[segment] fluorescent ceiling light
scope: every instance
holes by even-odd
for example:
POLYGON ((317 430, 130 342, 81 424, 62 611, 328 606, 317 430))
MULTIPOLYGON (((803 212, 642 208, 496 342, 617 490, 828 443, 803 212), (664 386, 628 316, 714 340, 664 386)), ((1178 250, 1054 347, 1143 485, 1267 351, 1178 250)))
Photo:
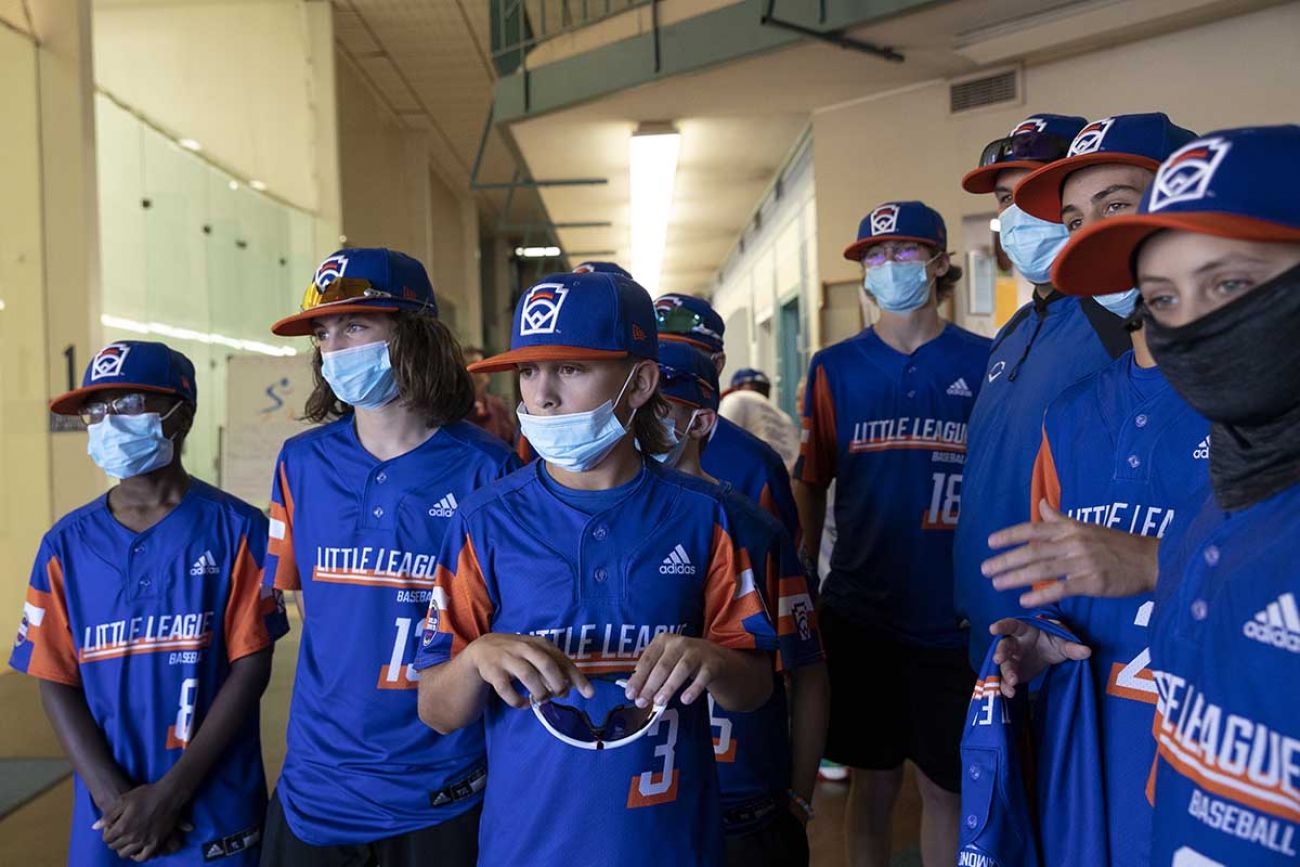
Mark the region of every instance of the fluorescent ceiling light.
POLYGON ((203 332, 158 322, 144 322, 102 313, 100 318, 101 324, 107 327, 145 335, 152 334, 180 340, 187 340, 210 345, 222 345, 233 349, 273 356, 294 356, 299 352, 293 347, 268 344, 260 341, 235 338, 216 333, 203 332))
POLYGON ((552 246, 543 247, 539 246, 533 247, 515 247, 515 254, 517 258, 558 258, 561 254, 560 247, 552 246))
POLYGON ((228 188, 233 191, 239 190, 239 185, 238 181, 232 179, 228 183, 228 188))
POLYGON ((630 138, 631 271, 639 282, 652 296, 658 293, 680 144, 680 134, 669 129, 652 131, 641 129, 630 138))
POLYGON ((260 180, 253 179, 248 182, 251 188, 259 192, 267 190, 267 185, 260 180))
POLYGON ((989 224, 989 228, 991 232, 996 233, 1000 233, 1000 219, 996 217, 990 219, 989 224))
POLYGON ((0 311, 4 310, 6 306, 4 301, 0 299, 0 311))
POLYGON ((177 142, 181 147, 194 152, 198 152, 202 150, 202 146, 198 141, 191 138, 182 138, 177 142))

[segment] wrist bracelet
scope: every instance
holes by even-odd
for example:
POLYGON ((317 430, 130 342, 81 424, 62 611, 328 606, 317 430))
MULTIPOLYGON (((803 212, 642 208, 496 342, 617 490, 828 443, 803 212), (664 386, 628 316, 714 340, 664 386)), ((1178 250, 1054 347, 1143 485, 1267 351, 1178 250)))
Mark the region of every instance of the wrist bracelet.
POLYGON ((800 808, 805 815, 806 819, 810 821, 814 818, 814 811, 811 803, 798 795, 793 789, 788 789, 787 794, 791 802, 800 808))

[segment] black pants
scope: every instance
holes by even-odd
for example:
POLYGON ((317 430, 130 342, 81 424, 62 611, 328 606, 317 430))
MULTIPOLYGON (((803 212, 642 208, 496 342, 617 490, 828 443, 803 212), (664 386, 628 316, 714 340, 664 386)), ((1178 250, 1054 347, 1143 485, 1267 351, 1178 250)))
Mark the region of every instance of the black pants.
POLYGON ((726 835, 726 867, 808 867, 810 856, 806 829, 785 805, 780 805, 775 820, 761 829, 742 835, 726 835))
POLYGON ((273 792, 268 808, 262 845, 260 867, 476 867, 481 804, 444 823, 368 843, 327 846, 314 846, 296 838, 286 820, 278 794, 273 792))

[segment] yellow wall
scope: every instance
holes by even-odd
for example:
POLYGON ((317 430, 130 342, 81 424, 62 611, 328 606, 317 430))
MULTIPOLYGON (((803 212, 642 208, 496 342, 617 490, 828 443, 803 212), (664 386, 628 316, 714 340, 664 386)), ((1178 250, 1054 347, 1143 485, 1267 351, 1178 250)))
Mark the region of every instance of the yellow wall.
MULTIPOLYGON (((966 194, 958 180, 973 166, 984 143, 1007 134, 1017 121, 1036 112, 1075 114, 1095 118, 1111 114, 1163 110, 1180 125, 1202 132, 1239 125, 1293 122, 1297 119, 1297 47, 1300 43, 1300 4, 1293 3, 1151 39, 1027 68, 1024 74, 1025 104, 949 116, 947 83, 939 81, 890 96, 815 113, 813 130, 819 259, 823 281, 836 282, 858 278, 853 266, 839 256, 865 211, 879 202, 899 198, 924 200, 943 214, 953 236, 965 217, 994 212, 992 197, 966 194)), ((968 317, 958 316, 981 330, 991 330, 993 317, 968 317)))

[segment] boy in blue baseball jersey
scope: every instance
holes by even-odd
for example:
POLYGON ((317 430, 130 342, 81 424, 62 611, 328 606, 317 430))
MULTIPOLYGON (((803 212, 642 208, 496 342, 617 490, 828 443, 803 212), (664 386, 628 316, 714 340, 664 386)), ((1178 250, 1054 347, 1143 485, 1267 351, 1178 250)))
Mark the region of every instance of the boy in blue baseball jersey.
POLYGON ((193 364, 160 342, 125 341, 109 344, 92 358, 80 387, 53 400, 52 412, 81 416, 88 426, 90 458, 118 482, 107 494, 63 517, 45 536, 39 548, 10 665, 41 680, 42 703, 75 771, 69 865, 114 865, 137 861, 174 865, 257 863, 266 798, 257 706, 270 674, 272 643, 289 629, 277 594, 262 588, 260 580, 268 523, 259 510, 187 475, 180 454, 197 406, 193 364))
POLYGON ((484 803, 479 863, 488 867, 523 864, 718 865, 722 863, 722 827, 706 693, 729 711, 758 709, 771 694, 773 633, 751 565, 717 487, 670 470, 645 457, 669 451, 658 384, 656 324, 648 293, 616 273, 555 274, 529 289, 517 305, 510 350, 475 367, 519 370, 522 398, 520 425, 541 459, 462 503, 437 560, 437 581, 419 653, 421 718, 444 734, 485 723, 492 779, 484 803))
MULTIPOLYGON (((1300 750, 1300 620, 1296 563, 1300 533, 1300 392, 1300 341, 1300 191, 1293 168, 1300 159, 1300 127, 1290 125, 1229 130, 1208 134, 1176 150, 1160 167, 1137 212, 1082 230, 1063 251, 1053 274, 1063 291, 1085 293, 1140 288, 1148 348, 1175 389, 1210 422, 1210 493, 1190 520, 1176 522, 1160 544, 1159 573, 1150 628, 1151 665, 1156 691, 1152 865, 1293 865, 1300 856, 1300 750)), ((1130 589, 1115 583, 1098 590, 1113 595, 1130 589)))
MULTIPOLYGON (((753 501, 780 520, 797 543, 802 540, 798 511, 793 498, 790 475, 782 455, 774 448, 736 423, 719 416, 711 434, 702 462, 704 471, 713 477, 731 483, 737 492, 753 501)), ((708 301, 693 296, 670 293, 655 299, 655 312, 661 338, 666 341, 684 343, 708 354, 720 376, 726 362, 724 339, 725 323, 708 301)))
MULTIPOLYGON (((967 192, 995 195, 999 213, 1001 246, 1019 272, 1035 286, 1033 299, 1017 311, 994 338, 978 399, 971 414, 962 513, 953 541, 954 581, 957 610, 970 621, 970 665, 981 665, 990 641, 989 624, 1020 612, 1014 597, 996 590, 981 572, 981 563, 991 555, 987 539, 992 532, 1032 518, 1025 509, 1044 409, 1065 387, 1110 363, 1130 347, 1121 319, 1094 300, 1065 297, 1050 284, 1050 269, 1069 233, 1059 222, 1059 212, 1035 216, 1013 203, 1013 190, 1034 171, 1065 157, 1087 123, 1083 118, 1042 113, 1025 119, 1005 138, 990 143, 983 152, 979 166, 962 179, 967 192)), ((1089 135, 1082 147, 1096 147, 1109 136, 1089 135)), ((1150 154, 1151 168, 1167 150, 1150 154)))
MULTIPOLYGON (((1127 318, 1134 348, 1104 369, 1065 389, 1047 408, 1031 491, 1030 511, 1063 534, 1069 525, 1061 517, 1114 531, 1092 536, 1114 542, 1140 535, 1158 541, 1180 518, 1187 521, 1208 478, 1208 424, 1174 392, 1147 350, 1141 317, 1134 314, 1137 289, 1106 298, 1111 309, 1127 318)), ((1099 721, 1101 773, 1104 786, 1110 865, 1148 865, 1151 814, 1142 782, 1131 769, 1150 765, 1155 746, 1148 737, 1156 695, 1150 672, 1146 630, 1153 605, 1149 592, 1119 599, 1069 597, 1048 605, 1042 613, 1064 623, 1090 649, 1099 721)), ((1072 234, 1123 211, 1134 188, 1145 188, 1154 174, 1128 156, 1098 150, 1079 168, 1066 162, 1035 173, 1017 188, 1016 195, 1045 196, 1059 187, 1056 209, 1072 234)), ((1064 648, 1060 637, 1033 627, 1025 619, 1006 619, 992 625, 993 633, 1008 636, 1001 651, 1008 688, 1034 679, 1042 665, 1081 653, 1077 648, 1064 648)), ((1039 715, 1065 712, 1048 705, 1039 715)), ((1129 549, 1114 543, 1107 552, 1129 549)), ((1048 720, 1047 730, 1060 730, 1048 720)))
MULTIPOLYGON (((772 698, 756 712, 736 714, 710 703, 710 719, 718 768, 729 867, 795 867, 808 862, 808 841, 803 825, 810 819, 814 787, 825 742, 829 686, 814 609, 815 588, 809 586, 795 544, 778 522, 722 481, 737 528, 736 538, 763 579, 759 585, 769 611, 775 615, 779 644, 772 698)), ((717 418, 719 388, 716 368, 705 353, 685 343, 661 340, 659 347, 661 390, 667 401, 676 444, 666 460, 681 472, 714 482, 701 468, 701 454, 717 418)))
POLYGON ((952 607, 951 541, 962 495, 967 423, 982 378, 989 341, 942 321, 936 309, 961 275, 948 261, 946 228, 940 215, 919 201, 881 203, 864 218, 844 257, 863 264, 865 289, 881 310, 880 321, 859 335, 818 352, 812 359, 805 396, 802 452, 795 470, 796 494, 809 548, 821 537, 827 486, 835 479, 836 542, 822 592, 821 619, 832 683, 827 759, 855 768, 847 808, 848 852, 868 851, 883 863, 889 852, 889 817, 902 780, 904 759, 917 764, 925 813, 922 850, 927 863, 955 861, 960 779, 959 740, 974 677, 965 657, 967 638, 952 607), (892 712, 862 717, 860 698, 862 672, 872 671, 873 691, 891 696, 892 712))
POLYGON ((474 389, 455 338, 437 318, 437 303, 422 264, 394 250, 357 248, 338 251, 322 263, 304 296, 302 311, 273 325, 275 334, 314 336, 315 389, 306 404, 307 418, 323 424, 284 443, 272 487, 272 516, 266 582, 304 597, 304 629, 290 712, 286 761, 268 816, 264 863, 279 865, 358 863, 464 865, 475 864, 478 815, 486 774, 481 727, 473 726, 443 738, 421 725, 416 708, 418 676, 412 667, 423 617, 433 593, 435 558, 452 517, 471 492, 518 466, 507 445, 463 419, 474 402, 474 389))

